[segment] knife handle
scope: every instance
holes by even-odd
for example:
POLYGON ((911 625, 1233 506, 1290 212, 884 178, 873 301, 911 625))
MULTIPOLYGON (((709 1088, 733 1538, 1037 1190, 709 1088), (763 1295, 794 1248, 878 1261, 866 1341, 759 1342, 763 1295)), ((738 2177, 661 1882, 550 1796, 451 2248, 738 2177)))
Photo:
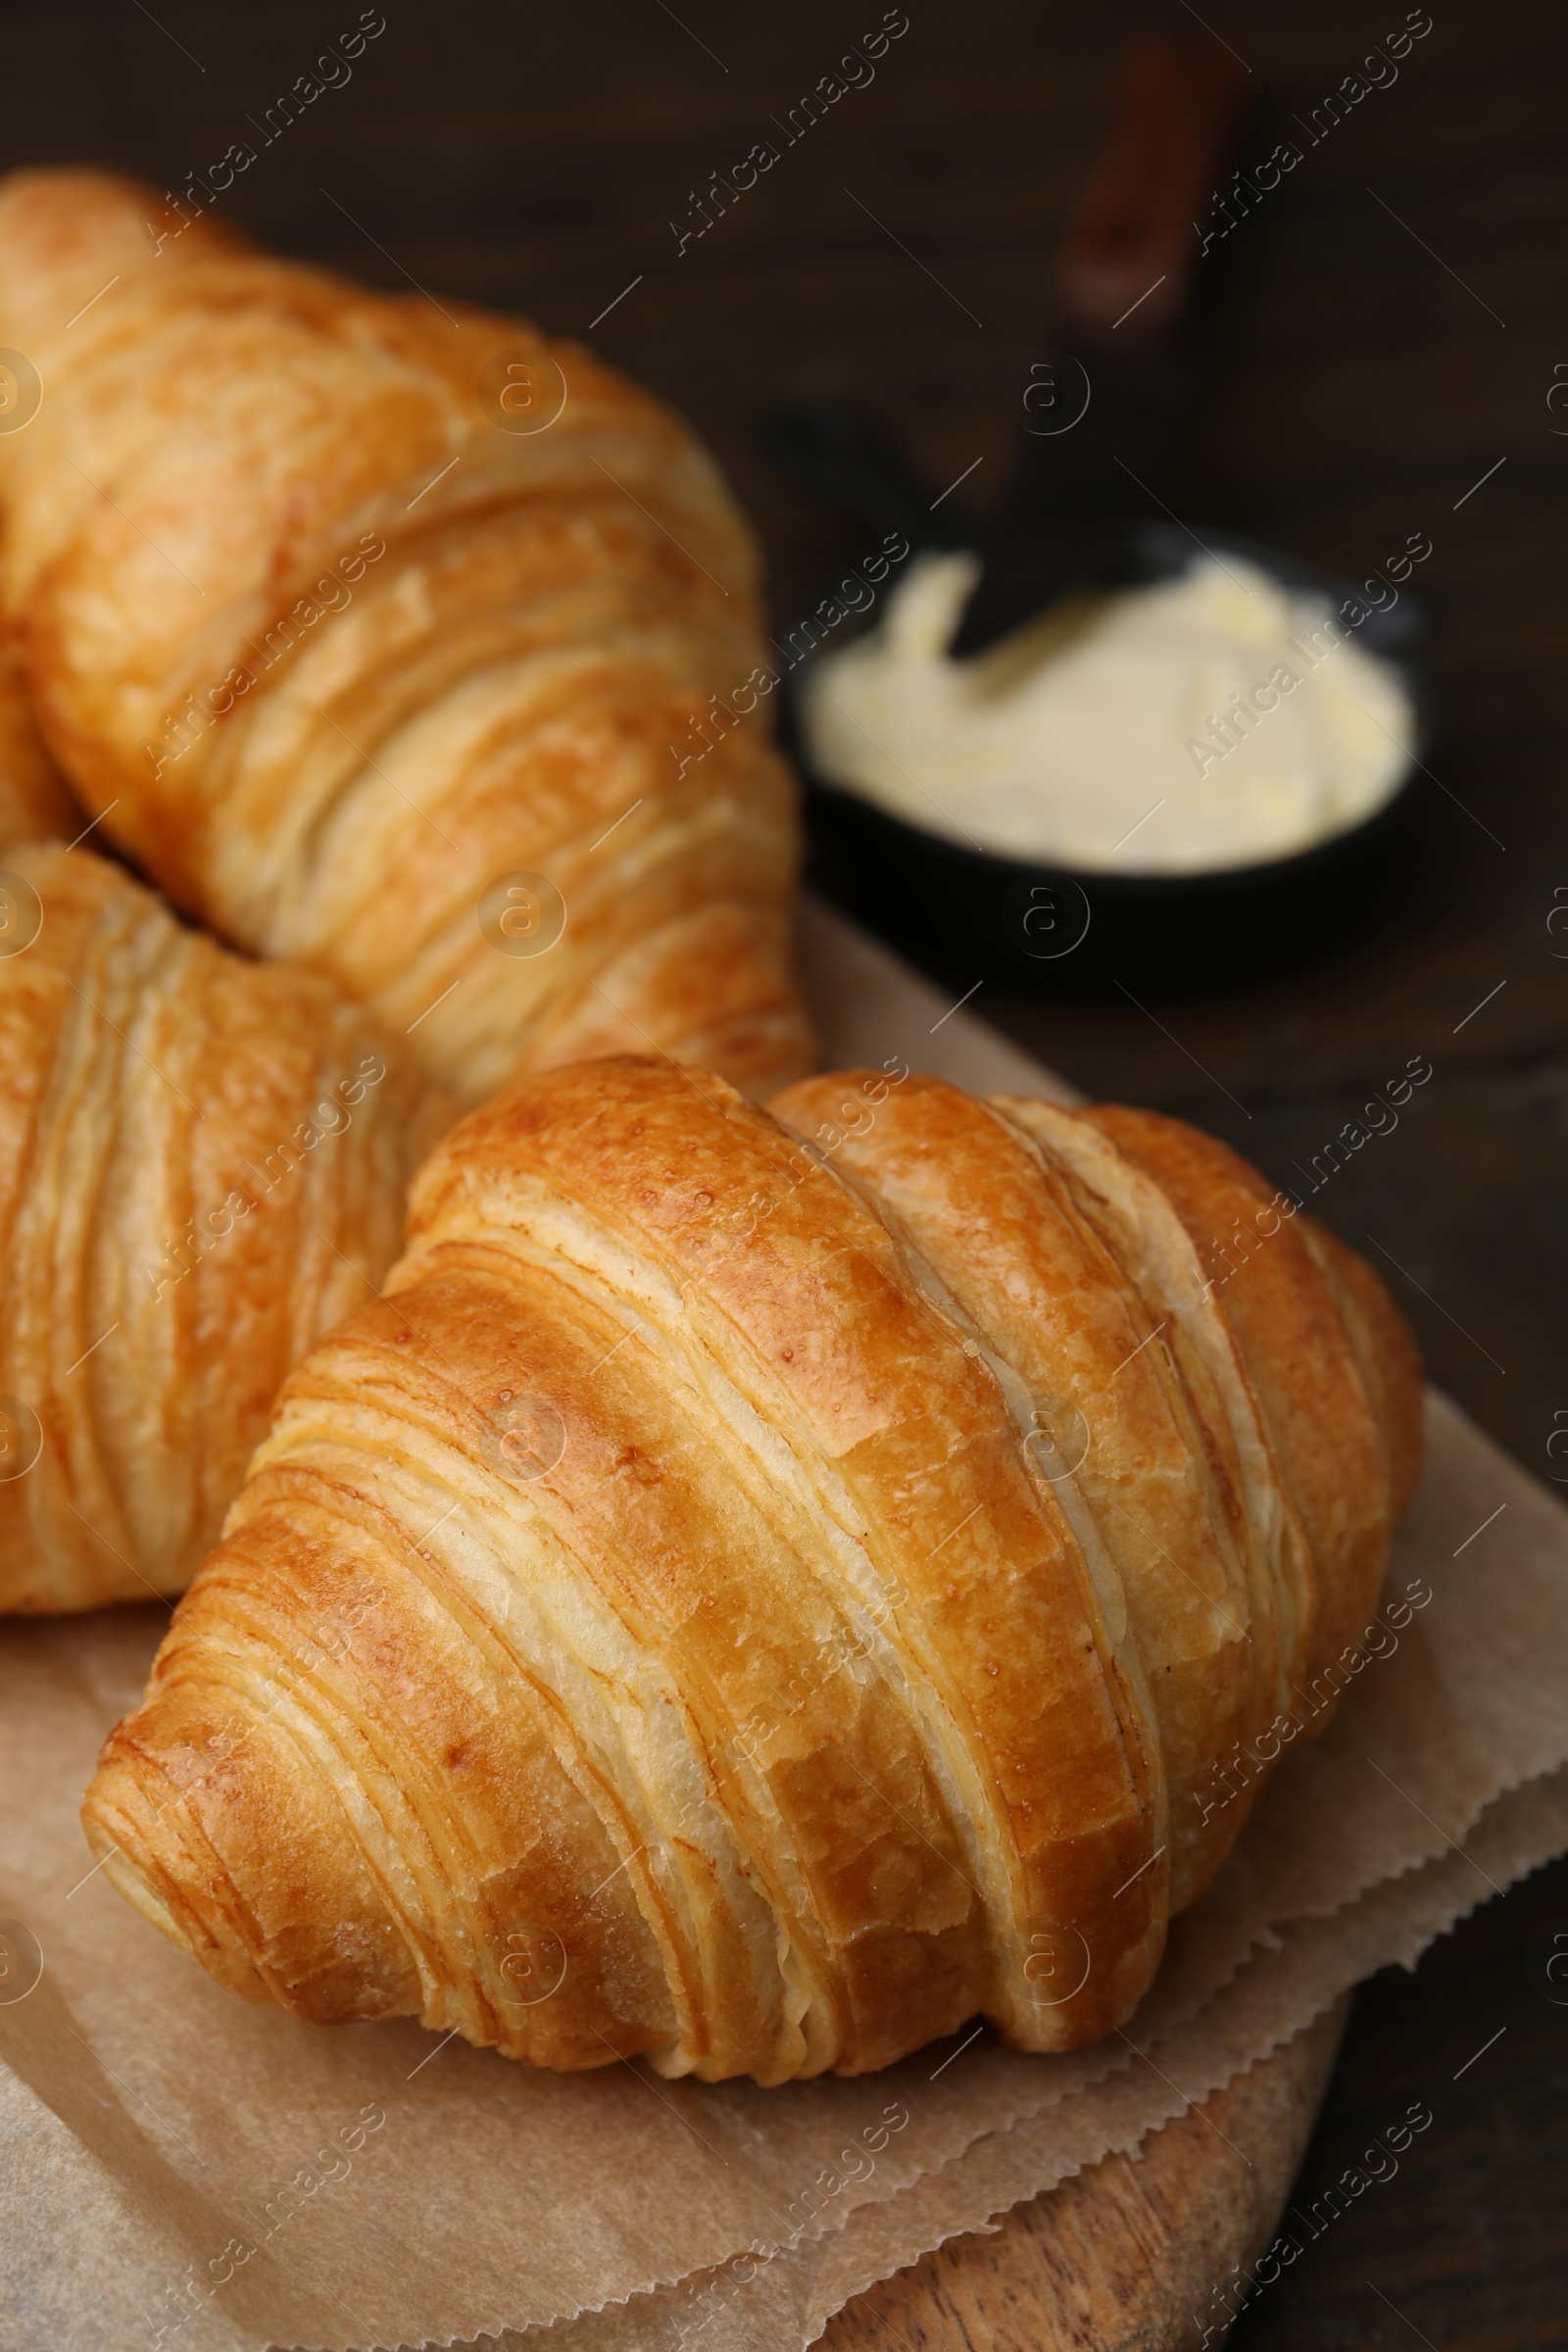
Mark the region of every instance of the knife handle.
POLYGON ((1118 329, 1123 341, 1147 344, 1167 335, 1184 311, 1199 251, 1193 223, 1228 162, 1247 88, 1249 69, 1216 41, 1200 43, 1156 33, 1132 42, 1124 54, 1112 126, 1090 175, 1057 258, 1055 278, 1067 335, 1097 340, 1118 329))

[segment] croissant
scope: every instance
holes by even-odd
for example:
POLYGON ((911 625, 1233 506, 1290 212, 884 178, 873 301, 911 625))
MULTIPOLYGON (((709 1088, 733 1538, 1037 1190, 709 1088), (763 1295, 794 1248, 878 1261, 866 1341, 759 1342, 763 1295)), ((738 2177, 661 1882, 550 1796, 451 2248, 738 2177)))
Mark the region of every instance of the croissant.
POLYGON ((186 930, 149 891, 86 848, 10 848, 0 893, 8 923, 0 948, 0 1245, 8 1270, 6 1313, 0 1320, 0 1610, 70 1610, 179 1592, 216 1537, 286 1371, 319 1334, 368 1297, 398 1250, 407 1177, 447 1114, 439 1097, 322 978, 282 967, 256 967, 186 930))
POLYGON ((538 1076, 460 1123, 416 1179, 407 1249, 385 1290, 296 1367, 224 1532, 175 1615, 141 1706, 109 1737, 83 1809, 89 1841, 127 1899, 232 1989, 319 2022, 405 2014, 537 2064, 570 2070, 644 2051, 662 2073, 785 2079, 880 2067, 983 2011, 1022 2049, 1072 2047, 1124 2021, 1154 1974, 1170 1914, 1212 1876, 1256 1788, 1222 1806, 1211 1770, 1239 1742, 1324 1717, 1335 1684, 1319 1664, 1362 1630, 1419 1457, 1419 1373, 1411 1342, 1373 1275, 1219 1145, 1154 1115, 972 1097, 897 1071, 806 1082, 766 1115, 717 1080, 632 1057, 538 1076))
POLYGON ((793 785, 753 711, 762 649, 754 542, 710 460, 679 419, 574 344, 547 342, 532 325, 417 294, 393 299, 252 251, 240 236, 127 180, 88 172, 24 172, 0 185, 0 341, 24 354, 40 386, 36 415, 0 439, 4 604, 22 642, 45 734, 86 808, 176 904, 248 951, 324 971, 466 1100, 479 1101, 512 1072, 606 1051, 669 1051, 764 1095, 809 1064, 788 936, 798 844, 793 785))
MULTIPOLYGON (((75 836, 84 822, 38 733, 14 644, 0 636, 0 849, 20 841, 75 836)), ((5 930, 0 924, 0 953, 5 949, 5 930)))

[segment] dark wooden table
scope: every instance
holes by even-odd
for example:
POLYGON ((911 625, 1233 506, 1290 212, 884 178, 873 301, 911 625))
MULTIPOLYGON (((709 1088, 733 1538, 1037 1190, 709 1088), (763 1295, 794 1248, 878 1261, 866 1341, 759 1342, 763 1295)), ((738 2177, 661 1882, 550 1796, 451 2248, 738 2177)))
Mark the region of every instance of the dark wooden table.
MULTIPOLYGON (((1440 1382, 1537 1474, 1568 1476, 1548 1443, 1568 1422, 1568 974, 1544 922, 1551 882, 1568 874, 1561 698, 1568 683, 1568 419, 1546 404, 1568 357, 1567 22, 1544 0, 1432 1, 1432 29, 1204 266, 1209 397, 1176 495, 1183 512, 1279 543, 1357 576, 1415 530, 1434 541, 1423 574, 1446 703, 1432 793, 1396 887, 1350 942, 1247 986, 1149 1004, 1050 1004, 983 990, 974 1005, 1093 1092, 1154 1103, 1212 1127, 1285 1181, 1411 1053, 1431 1054, 1437 1073, 1394 1134, 1367 1147, 1321 1194, 1319 1212, 1357 1247, 1375 1244, 1440 1382)), ((864 402, 895 423, 935 486, 985 460, 960 493, 978 514, 1001 487, 1016 432, 1016 370, 1045 331, 1044 265, 1103 117, 1111 58, 1129 30, 1162 21, 1200 31, 1186 8, 1071 10, 907 0, 908 31, 703 238, 677 244, 710 172, 736 165, 884 12, 803 0, 786 12, 694 0, 576 0, 572 8, 386 0, 386 29, 270 144, 256 126, 358 11, 219 0, 58 6, 10 0, 0 21, 0 160, 115 162, 179 189, 242 139, 258 154, 224 203, 270 241, 368 276, 519 307, 593 343, 681 406, 719 450, 763 531, 779 612, 789 614, 865 531, 784 489, 756 454, 758 420, 780 401, 826 394, 864 402)), ((1443 2352, 1568 2345, 1568 2013, 1532 1986, 1524 1957, 1532 1933, 1568 1920, 1568 1875, 1559 1867, 1486 1907, 1418 1969, 1364 1988, 1302 2178, 1309 2191, 1409 2098, 1428 2098, 1440 2120, 1418 2154, 1244 2319, 1233 2340, 1250 2350, 1425 2342, 1443 2352), (1453 2070, 1502 2023, 1505 2036, 1455 2083, 1453 2070)), ((1308 12, 1248 1, 1209 18, 1249 65, 1256 111, 1242 153, 1262 156, 1406 14, 1324 0, 1308 12)), ((933 937, 931 969, 967 986, 933 937)))

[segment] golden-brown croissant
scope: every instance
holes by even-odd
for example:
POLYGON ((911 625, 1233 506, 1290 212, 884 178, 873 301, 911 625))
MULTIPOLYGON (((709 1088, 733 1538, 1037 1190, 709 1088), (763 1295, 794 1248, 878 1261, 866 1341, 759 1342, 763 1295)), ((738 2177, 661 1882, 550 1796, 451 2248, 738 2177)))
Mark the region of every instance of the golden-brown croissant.
MULTIPOLYGON (((14 641, 0 634, 0 850, 18 841, 74 837, 85 824, 38 732, 14 641)), ((0 951, 4 946, 4 933, 0 930, 0 951)))
POLYGON ((808 1064, 788 935, 798 838, 792 786, 758 718, 743 725, 732 707, 762 658, 755 546, 710 459, 674 416, 574 345, 546 342, 530 324, 414 295, 392 299, 254 252, 208 217, 183 219, 134 182, 87 172, 24 172, 0 184, 0 341, 24 353, 40 386, 36 414, 0 439, 5 608, 21 637, 45 733, 86 808, 178 904, 246 949, 326 971, 466 1100, 478 1101, 513 1071, 605 1051, 669 1051, 764 1094, 808 1064))
POLYGON ((415 1182, 408 1248, 379 1302, 341 1326, 293 1372, 222 1539, 177 1612, 141 1707, 109 1738, 83 1812, 91 1844, 130 1902, 235 1990, 319 2021, 404 2014, 557 2069, 646 2051, 662 2071, 763 2081, 878 2067, 983 2011, 1021 2048, 1071 2047, 1124 2021, 1152 1978, 1171 1912, 1210 1877, 1257 1787, 1221 1805, 1211 1767, 1327 1714, 1318 1662, 1361 1633, 1419 1456, 1419 1374, 1411 1343, 1374 1277, 1220 1146, 1150 1114, 974 1100, 938 1081, 871 1073, 805 1083, 770 1118, 715 1080, 627 1058, 537 1077, 462 1122, 415 1182))
POLYGON ((0 1246, 8 1275, 0 1327, 0 1610, 69 1610, 180 1591, 217 1534, 285 1372, 320 1333, 369 1295, 398 1250, 407 1178, 445 1116, 443 1101, 323 978, 284 967, 259 967, 191 933, 147 890, 86 848, 8 848, 0 893, 8 923, 0 949, 0 1246))

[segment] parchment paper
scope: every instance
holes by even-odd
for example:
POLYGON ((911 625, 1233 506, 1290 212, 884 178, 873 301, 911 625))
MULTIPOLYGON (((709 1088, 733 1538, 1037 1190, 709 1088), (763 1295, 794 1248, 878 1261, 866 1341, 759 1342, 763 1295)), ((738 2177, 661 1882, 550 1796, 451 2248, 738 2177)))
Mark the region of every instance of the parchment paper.
MULTIPOLYGON (((1429 1476, 1396 1550, 1388 1591, 1412 1604, 1390 1654, 1368 1660, 1323 1740, 1287 1756, 1221 1880, 1177 1927, 1162 1977, 1124 2035, 1062 2059, 1024 2058, 963 2035, 872 2078, 789 2086, 669 2084, 625 2064, 583 2078, 540 2076, 406 2023, 319 2032, 234 1999, 134 1917, 89 1866, 74 1811, 103 1732, 137 1693, 164 1619, 156 1607, 0 1629, 0 1910, 37 1939, 44 1965, 34 1988, 0 2006, 0 2342, 74 2352, 442 2343, 521 2328, 559 2352, 678 2345, 701 2323, 703 2351, 804 2344, 840 2301, 935 2243, 1138 2138, 1297 2032, 1361 1974, 1416 1952, 1463 1910, 1568 1842, 1568 1716, 1560 1690, 1568 1641, 1568 1514, 1447 1405, 1433 1401, 1429 1476)), ((906 1057, 983 1086, 1067 1090, 820 914, 809 940, 832 1058, 906 1057)))
MULTIPOLYGON (((551 2328, 485 2339, 486 2352, 671 2352, 700 2333, 701 2352, 773 2352, 809 2343, 842 2305, 955 2234, 997 2228, 995 2217, 1112 2152, 1133 2150, 1154 2126, 1149 2115, 1160 2096, 1146 2068, 1131 2067, 1025 2124, 979 2137, 959 2158, 888 2198, 858 2207, 844 2229, 759 2262, 754 2258, 692 2275, 674 2286, 551 2328)), ((1342 1991, 1380 1966, 1413 1963, 1427 1943, 1474 1904, 1478 1881, 1468 1861, 1447 1855, 1397 1883, 1371 1891, 1331 1922, 1293 1925, 1189 2026, 1155 2047, 1164 2083, 1162 2123, 1208 2095, 1280 2043, 1277 2021, 1289 2009, 1319 2016, 1342 1991)), ((1568 1774, 1558 1773, 1499 1798, 1471 1833, 1466 1849, 1501 1886, 1568 1845, 1568 1774)))

